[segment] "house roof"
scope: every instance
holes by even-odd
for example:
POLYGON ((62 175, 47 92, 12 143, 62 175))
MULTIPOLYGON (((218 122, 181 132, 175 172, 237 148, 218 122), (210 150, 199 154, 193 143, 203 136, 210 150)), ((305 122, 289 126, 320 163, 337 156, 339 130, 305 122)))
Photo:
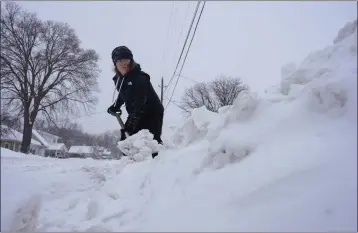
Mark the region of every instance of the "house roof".
POLYGON ((82 154, 90 154, 94 153, 94 150, 92 146, 71 146, 70 150, 69 148, 69 153, 82 154))
POLYGON ((36 131, 39 133, 43 134, 59 139, 57 138, 61 138, 61 137, 47 132, 39 130, 36 131))
MULTIPOLYGON (((11 129, 11 132, 7 135, 1 137, 2 140, 10 140, 20 142, 22 142, 23 134, 13 129, 11 129)), ((31 144, 36 145, 37 145, 41 146, 42 144, 36 140, 35 139, 31 139, 31 144)), ((3 125, 0 127, 8 127, 3 125)))
POLYGON ((47 147, 49 147, 49 145, 47 141, 34 129, 33 128, 32 133, 41 143, 43 145, 47 147))
POLYGON ((53 143, 55 144, 50 144, 48 148, 46 149, 51 150, 60 150, 64 148, 67 150, 67 148, 64 143, 53 143))

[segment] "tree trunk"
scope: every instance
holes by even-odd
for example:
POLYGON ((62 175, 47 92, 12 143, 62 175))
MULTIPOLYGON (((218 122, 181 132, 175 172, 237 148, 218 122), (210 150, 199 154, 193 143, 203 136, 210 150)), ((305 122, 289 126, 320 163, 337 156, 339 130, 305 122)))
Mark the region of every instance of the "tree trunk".
POLYGON ((32 132, 33 125, 32 122, 30 124, 30 115, 28 110, 26 111, 25 109, 24 114, 24 120, 23 135, 21 147, 21 152, 27 154, 29 153, 30 145, 31 144, 32 132))
POLYGON ((31 144, 32 132, 33 125, 28 122, 25 122, 24 125, 23 135, 21 147, 21 152, 27 154, 29 153, 30 145, 31 144))
POLYGON ((38 112, 40 100, 36 98, 34 101, 34 108, 30 113, 30 105, 27 106, 24 112, 24 126, 22 143, 21 148, 21 152, 26 154, 30 153, 29 152, 32 136, 32 131, 35 120, 38 112))

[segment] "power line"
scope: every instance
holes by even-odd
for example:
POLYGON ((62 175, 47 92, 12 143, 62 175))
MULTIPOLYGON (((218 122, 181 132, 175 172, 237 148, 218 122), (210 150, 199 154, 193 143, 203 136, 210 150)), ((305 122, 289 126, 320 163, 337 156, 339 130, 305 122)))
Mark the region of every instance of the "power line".
POLYGON ((189 52, 194 38, 196 33, 197 28, 201 18, 201 16, 203 12, 205 5, 206 1, 204 1, 201 11, 196 24, 189 46, 185 56, 177 79, 171 96, 167 105, 166 108, 168 107, 174 94, 176 88, 179 80, 181 76, 182 71, 184 66, 189 52))
POLYGON ((170 28, 172 20, 173 12, 175 1, 172 1, 171 9, 170 13, 170 17, 168 26, 167 31, 165 43, 164 51, 163 51, 162 64, 165 64, 162 67, 162 74, 164 74, 164 67, 166 67, 166 61, 165 57, 166 59, 168 40, 169 34, 171 27, 170 28))
POLYGON ((198 1, 191 23, 185 40, 184 45, 183 45, 181 53, 177 63, 176 67, 170 80, 167 86, 164 91, 165 93, 166 91, 169 87, 175 76, 175 74, 176 72, 182 57, 184 50, 190 34, 193 24, 195 20, 195 18, 197 14, 198 9, 201 1, 198 1))
POLYGON ((182 73, 183 68, 190 49, 194 38, 196 33, 199 22, 201 18, 202 13, 204 9, 206 1, 204 1, 200 14, 195 27, 192 38, 191 39, 188 49, 184 58, 184 60, 182 64, 181 69, 178 76, 181 77, 182 77, 181 73, 182 73))
MULTIPOLYGON (((171 103, 172 103, 176 106, 181 109, 183 109, 180 105, 175 102, 179 102, 177 101, 172 100, 171 103)), ((166 96, 165 98, 169 100, 168 96, 167 98, 166 96)))
MULTIPOLYGON (((191 78, 186 77, 186 76, 181 75, 179 76, 181 77, 186 79, 195 83, 199 83, 199 81, 197 81, 191 78)), ((176 75, 177 76, 178 76, 180 75, 176 75)))
MULTIPOLYGON (((177 42, 179 44, 181 36, 182 36, 184 29, 185 24, 183 24, 181 28, 179 36, 177 42)), ((184 20, 186 20, 190 6, 190 3, 192 2, 188 1, 187 7, 185 13, 184 20)))
POLYGON ((181 53, 179 58, 175 69, 173 73, 172 77, 169 82, 167 86, 164 91, 165 92, 171 83, 174 78, 175 74, 180 62, 182 56, 185 48, 185 46, 188 40, 193 24, 195 20, 196 15, 201 1, 198 1, 193 17, 187 34, 184 45, 183 45, 181 53))
MULTIPOLYGON (((181 28, 180 33, 178 37, 177 44, 181 43, 180 42, 180 40, 182 36, 184 29, 185 24, 183 23, 181 28)), ((184 19, 184 23, 187 18, 188 12, 189 12, 190 4, 191 3, 189 0, 186 8, 184 19)), ((167 85, 167 89, 168 88, 171 86, 167 85)))

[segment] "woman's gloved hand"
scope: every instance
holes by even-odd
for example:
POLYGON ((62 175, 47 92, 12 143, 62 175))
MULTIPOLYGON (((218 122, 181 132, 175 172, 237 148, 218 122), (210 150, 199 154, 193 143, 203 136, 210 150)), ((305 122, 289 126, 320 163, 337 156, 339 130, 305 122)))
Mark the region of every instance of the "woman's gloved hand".
POLYGON ((113 106, 112 104, 107 110, 107 112, 111 115, 115 116, 117 115, 121 115, 122 113, 123 112, 119 109, 115 108, 114 104, 113 106))

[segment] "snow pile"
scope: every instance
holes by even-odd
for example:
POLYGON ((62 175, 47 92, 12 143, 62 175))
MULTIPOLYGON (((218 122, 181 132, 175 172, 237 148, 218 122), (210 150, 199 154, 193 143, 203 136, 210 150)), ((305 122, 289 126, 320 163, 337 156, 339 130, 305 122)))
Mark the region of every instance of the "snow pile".
POLYGON ((9 150, 1 149, 2 195, 2 230, 65 231, 144 231, 148 232, 167 231, 199 231, 204 232, 243 231, 278 232, 285 231, 356 231, 357 222, 357 73, 356 29, 350 30, 352 24, 347 24, 347 29, 342 29, 339 38, 334 45, 309 55, 300 65, 283 66, 282 84, 271 88, 263 97, 248 91, 240 93, 234 104, 220 109, 219 113, 211 113, 203 108, 196 109, 191 116, 173 135, 175 148, 160 149, 157 159, 148 159, 156 144, 146 143, 154 138, 145 130, 117 144, 124 150, 134 144, 136 146, 127 151, 143 160, 136 163, 125 157, 118 161, 82 160, 78 159, 64 160, 49 159, 31 156, 9 155, 9 150), (32 210, 36 213, 29 221, 24 220, 32 210))
POLYGON ((204 106, 198 109, 194 109, 191 115, 182 126, 178 128, 172 136, 172 141, 175 146, 178 147, 186 146, 195 141, 203 139, 211 141, 215 141, 223 129, 229 125, 236 122, 240 122, 244 123, 251 120, 250 119, 260 104, 260 98, 255 94, 246 90, 239 93, 232 106, 226 106, 219 109, 218 113, 208 111, 204 106))
POLYGON ((176 130, 173 134, 171 138, 174 145, 178 147, 186 146, 195 141, 205 138, 211 141, 215 139, 223 128, 232 122, 239 121, 244 121, 252 115, 256 108, 258 104, 258 98, 256 95, 249 92, 245 90, 245 91, 240 92, 237 98, 234 102, 233 106, 226 106, 219 109, 217 114, 208 110, 203 106, 199 108, 193 110, 190 117, 186 120, 184 124, 176 130))
POLYGON ((326 111, 336 108, 341 108, 345 105, 348 98, 346 90, 351 88, 349 85, 355 84, 357 72, 357 20, 348 24, 340 30, 337 37, 334 41, 333 45, 310 54, 297 68, 295 64, 288 64, 282 68, 282 78, 280 90, 282 94, 298 96, 300 93, 304 92, 310 96, 311 110, 326 111))
POLYGON ((333 43, 335 44, 339 43, 348 37, 354 34, 355 33, 357 33, 357 20, 353 20, 355 21, 349 22, 343 28, 339 30, 337 37, 334 39, 333 43))
POLYGON ((357 35, 356 22, 348 23, 339 33, 340 42, 327 48, 310 54, 297 68, 294 64, 285 65, 282 69, 282 80, 280 88, 281 95, 276 91, 276 100, 260 98, 254 93, 241 92, 231 108, 219 117, 222 122, 219 127, 228 126, 231 122, 237 125, 230 125, 235 130, 227 129, 223 132, 216 130, 216 134, 222 134, 220 138, 216 138, 212 141, 204 164, 209 164, 218 169, 226 164, 240 161, 254 151, 257 146, 263 147, 268 135, 276 135, 280 128, 290 129, 294 132, 301 131, 296 127, 292 127, 293 122, 305 128, 310 124, 303 124, 304 121, 322 123, 310 113, 320 113, 332 117, 342 116, 346 117, 350 116, 349 122, 356 125, 357 93, 356 89, 357 83, 357 35))
POLYGON ((193 110, 190 117, 185 121, 182 127, 180 127, 171 135, 172 147, 178 147, 185 146, 206 135, 209 131, 213 129, 214 125, 210 124, 213 122, 217 122, 218 114, 207 110, 205 106, 198 108, 193 110))
MULTIPOLYGON (((351 89, 357 85, 357 21, 348 23, 339 32, 337 37, 334 41, 333 45, 321 50, 312 53, 304 59, 298 67, 293 62, 283 66, 281 70, 282 78, 280 85, 271 87, 266 91, 267 95, 260 97, 255 93, 244 91, 240 93, 232 106, 226 106, 220 110, 218 114, 207 111, 204 112, 204 107, 198 109, 194 109, 192 116, 188 118, 184 125, 178 128, 172 137, 172 141, 177 145, 181 146, 185 146, 201 137, 214 141, 223 128, 232 123, 257 120, 253 116, 257 110, 261 112, 258 114, 266 114, 258 108, 262 108, 269 107, 270 103, 301 101, 309 111, 321 113, 327 113, 332 116, 342 116, 347 111, 351 111, 351 114, 355 114, 354 107, 356 104, 356 91, 351 89), (196 122, 200 122, 207 115, 216 115, 215 119, 211 117, 205 123, 205 127, 200 128, 196 122), (201 112, 201 115, 196 114, 197 110, 201 112)), ((355 115, 351 117, 354 119, 355 115)))
POLYGON ((150 133, 149 130, 142 130, 137 133, 138 134, 132 135, 130 136, 123 141, 119 141, 117 144, 118 148, 126 155, 131 157, 136 161, 142 161, 147 159, 152 158, 152 153, 159 152, 163 146, 157 143, 157 141, 153 139, 153 134, 150 133))

